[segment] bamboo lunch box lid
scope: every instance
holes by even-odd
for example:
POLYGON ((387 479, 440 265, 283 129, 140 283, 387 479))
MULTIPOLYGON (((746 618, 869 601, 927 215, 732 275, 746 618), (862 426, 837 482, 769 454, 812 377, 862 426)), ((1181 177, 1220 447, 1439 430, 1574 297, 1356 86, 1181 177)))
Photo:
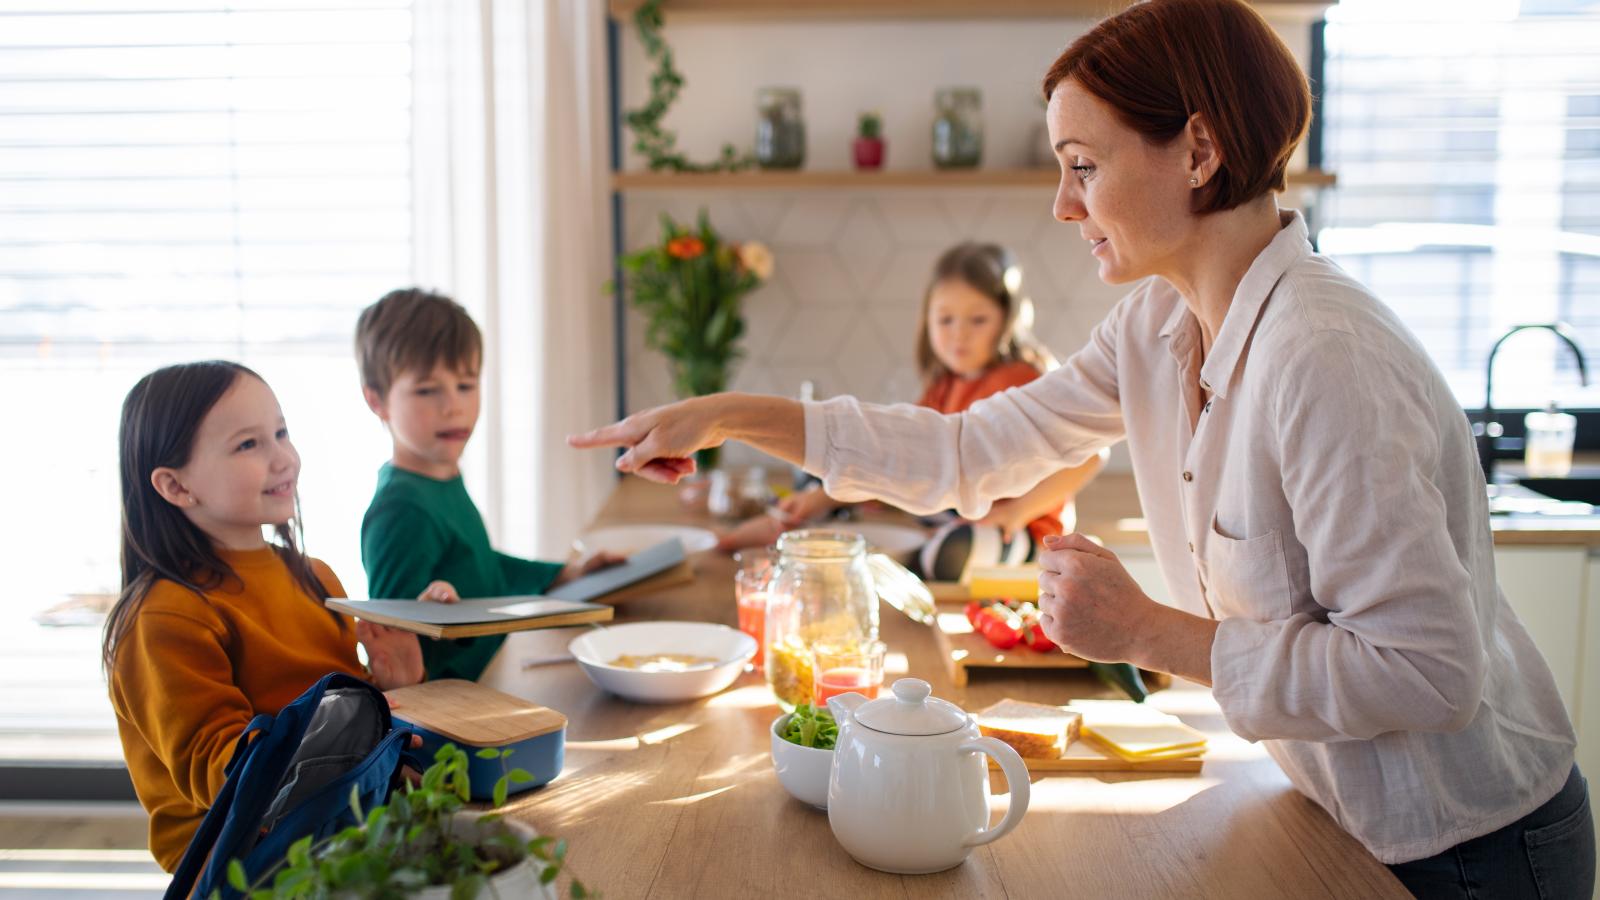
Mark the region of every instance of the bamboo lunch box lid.
POLYGON ((476 683, 459 679, 443 679, 386 691, 396 717, 431 731, 459 744, 475 747, 496 747, 514 744, 565 729, 568 720, 562 713, 476 683))

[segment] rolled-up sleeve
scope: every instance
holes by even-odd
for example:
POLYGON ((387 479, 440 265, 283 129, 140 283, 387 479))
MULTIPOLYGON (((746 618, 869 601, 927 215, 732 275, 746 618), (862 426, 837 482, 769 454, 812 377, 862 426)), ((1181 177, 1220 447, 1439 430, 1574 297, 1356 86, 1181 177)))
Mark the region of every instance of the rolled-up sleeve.
POLYGON ((914 405, 866 405, 849 396, 805 404, 805 470, 822 478, 828 495, 849 502, 878 498, 920 515, 953 508, 966 518, 981 519, 995 499, 1022 495, 1051 473, 1080 464, 1125 435, 1118 388, 1117 343, 1120 323, 1129 297, 1093 330, 1088 344, 1057 369, 1025 385, 990 396, 961 414, 945 415, 914 405))
POLYGON ((1390 731, 1458 731, 1470 724, 1479 711, 1486 668, 1483 629, 1474 609, 1470 577, 1448 528, 1446 502, 1438 484, 1441 430, 1465 424, 1441 420, 1441 398, 1428 395, 1430 380, 1405 369, 1412 357, 1361 343, 1348 332, 1322 332, 1295 353, 1281 374, 1274 410, 1283 486, 1296 533, 1306 550, 1312 599, 1325 613, 1305 612, 1272 622, 1230 617, 1220 623, 1212 651, 1214 690, 1230 728, 1247 739, 1365 740, 1390 731))

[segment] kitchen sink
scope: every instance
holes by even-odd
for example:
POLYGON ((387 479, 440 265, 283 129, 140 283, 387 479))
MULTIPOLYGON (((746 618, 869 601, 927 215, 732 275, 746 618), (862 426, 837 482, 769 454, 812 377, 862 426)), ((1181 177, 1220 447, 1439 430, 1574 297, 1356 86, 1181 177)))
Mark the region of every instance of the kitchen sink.
POLYGON ((1563 478, 1539 478, 1525 477, 1517 479, 1520 485, 1535 492, 1557 500, 1584 502, 1600 506, 1600 476, 1588 475, 1563 478))

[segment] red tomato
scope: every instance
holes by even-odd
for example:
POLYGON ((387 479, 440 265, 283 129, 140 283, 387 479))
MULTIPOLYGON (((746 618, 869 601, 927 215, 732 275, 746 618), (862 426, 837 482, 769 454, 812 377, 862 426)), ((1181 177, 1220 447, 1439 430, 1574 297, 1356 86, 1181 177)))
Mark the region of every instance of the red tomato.
POLYGON ((981 616, 982 624, 979 630, 990 643, 998 649, 1013 649, 1024 637, 1020 620, 1015 613, 1004 607, 996 605, 988 607, 981 616))
POLYGON ((967 619, 972 626, 976 629, 979 622, 979 614, 985 606, 979 601, 973 600, 966 604, 964 610, 967 619))
POLYGON ((1026 643, 1034 651, 1045 652, 1055 650, 1057 645, 1043 633, 1041 625, 1036 622, 1026 628, 1026 643))

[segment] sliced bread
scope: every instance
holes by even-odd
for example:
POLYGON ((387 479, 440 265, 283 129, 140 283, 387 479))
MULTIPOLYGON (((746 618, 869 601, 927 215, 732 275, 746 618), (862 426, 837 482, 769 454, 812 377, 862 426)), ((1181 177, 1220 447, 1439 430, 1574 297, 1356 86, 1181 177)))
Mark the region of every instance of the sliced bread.
POLYGON ((1078 713, 1055 706, 1010 699, 1005 699, 973 714, 981 733, 998 739, 1009 745, 1025 758, 1046 759, 1059 759, 1071 743, 1078 738, 1082 718, 1078 713))

